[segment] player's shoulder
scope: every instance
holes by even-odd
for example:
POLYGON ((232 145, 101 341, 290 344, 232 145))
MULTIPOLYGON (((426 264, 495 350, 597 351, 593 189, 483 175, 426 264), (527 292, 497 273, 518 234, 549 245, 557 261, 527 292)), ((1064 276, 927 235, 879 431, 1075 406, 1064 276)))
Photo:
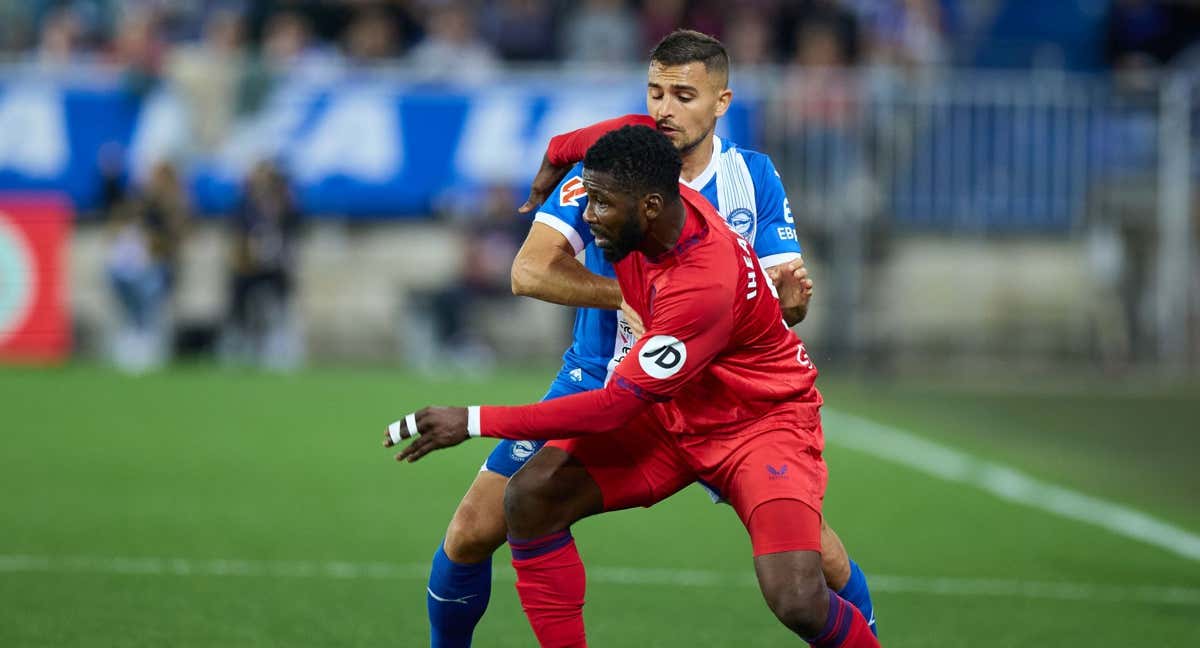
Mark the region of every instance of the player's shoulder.
POLYGON ((768 173, 776 177, 775 166, 769 155, 760 151, 744 146, 729 140, 722 140, 722 147, 721 154, 728 156, 738 156, 743 160, 753 175, 757 176, 763 173, 768 173))

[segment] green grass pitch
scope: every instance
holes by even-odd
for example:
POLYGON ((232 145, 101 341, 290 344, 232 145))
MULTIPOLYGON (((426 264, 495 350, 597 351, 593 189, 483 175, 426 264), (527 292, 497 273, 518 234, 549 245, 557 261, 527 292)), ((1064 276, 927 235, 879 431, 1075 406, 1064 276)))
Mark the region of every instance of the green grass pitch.
MULTIPOLYGON (((0 646, 425 646, 424 571, 453 509, 493 442, 475 440, 412 465, 397 465, 379 445, 384 425, 421 404, 523 403, 541 397, 552 371, 515 371, 477 382, 429 382, 399 371, 324 369, 286 377, 191 366, 139 378, 90 367, 0 370, 0 646)), ((1200 646, 1200 561, 1042 510, 1005 501, 974 486, 944 480, 837 442, 838 430, 827 424, 831 478, 825 512, 872 581, 883 643, 891 647, 1112 646, 1200 646)), ((1200 533, 1200 401, 1194 388, 1110 390, 1043 385, 872 384, 822 377, 829 410, 881 422, 1044 480, 1149 513, 1195 534, 1200 533)), ((586 614, 594 646, 728 646, 799 645, 769 614, 753 582, 748 540, 734 515, 693 488, 652 509, 618 513, 581 522, 574 531, 591 576, 586 614)), ((477 646, 531 646, 534 642, 514 593, 507 549, 500 550, 491 607, 477 633, 477 646)))

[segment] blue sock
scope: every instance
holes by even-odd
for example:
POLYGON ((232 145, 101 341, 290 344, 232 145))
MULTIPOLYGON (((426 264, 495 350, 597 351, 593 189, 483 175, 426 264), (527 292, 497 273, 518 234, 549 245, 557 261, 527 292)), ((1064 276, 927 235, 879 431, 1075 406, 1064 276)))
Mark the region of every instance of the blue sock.
POLYGON ((487 608, 491 593, 492 577, 492 558, 477 564, 463 564, 452 562, 445 553, 443 543, 434 555, 427 591, 427 608, 431 631, 431 648, 468 648, 471 644, 473 632, 487 608))
POLYGON ((850 559, 850 576, 845 586, 836 593, 856 607, 867 621, 872 632, 877 635, 877 630, 872 602, 866 578, 862 570, 854 561, 850 559))

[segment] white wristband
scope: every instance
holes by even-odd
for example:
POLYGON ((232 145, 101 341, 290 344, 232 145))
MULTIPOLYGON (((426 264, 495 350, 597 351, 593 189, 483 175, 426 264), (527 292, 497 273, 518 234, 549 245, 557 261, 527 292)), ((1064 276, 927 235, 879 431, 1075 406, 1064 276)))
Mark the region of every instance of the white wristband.
POLYGON ((480 437, 481 435, 480 406, 468 406, 468 416, 467 429, 469 437, 480 437))
POLYGON ((419 435, 415 417, 415 413, 409 413, 403 420, 403 430, 401 425, 402 421, 395 421, 388 426, 388 430, 389 436, 393 444, 398 444, 401 440, 419 435))

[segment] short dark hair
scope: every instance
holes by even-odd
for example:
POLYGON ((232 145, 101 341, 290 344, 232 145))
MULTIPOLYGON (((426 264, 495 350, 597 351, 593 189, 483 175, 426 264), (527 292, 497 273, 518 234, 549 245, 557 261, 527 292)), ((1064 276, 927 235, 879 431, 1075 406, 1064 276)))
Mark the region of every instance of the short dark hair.
POLYGON ((674 66, 694 62, 702 62, 709 73, 721 75, 727 82, 730 68, 730 60, 724 45, 716 38, 693 30, 677 29, 666 36, 655 46, 651 53, 651 61, 667 66, 674 66))
POLYGON ((666 198, 672 198, 678 195, 678 185, 682 162, 679 152, 667 137, 655 129, 644 126, 625 126, 606 134, 587 150, 583 163, 586 170, 610 174, 621 191, 639 196, 649 193, 660 193, 666 198))

